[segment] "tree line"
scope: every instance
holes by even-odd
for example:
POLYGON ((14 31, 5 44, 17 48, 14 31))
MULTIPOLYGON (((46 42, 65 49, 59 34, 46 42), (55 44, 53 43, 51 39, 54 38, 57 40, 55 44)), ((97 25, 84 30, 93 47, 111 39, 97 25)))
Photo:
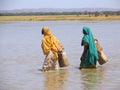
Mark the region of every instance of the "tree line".
POLYGON ((110 15, 120 15, 120 11, 102 11, 98 12, 98 11, 91 12, 87 11, 83 11, 85 12, 29 12, 15 13, 0 13, 0 16, 24 16, 31 15, 29 16, 36 15, 78 15, 76 16, 83 15, 89 15, 89 17, 94 16, 96 17, 99 16, 105 15, 106 17, 110 15))

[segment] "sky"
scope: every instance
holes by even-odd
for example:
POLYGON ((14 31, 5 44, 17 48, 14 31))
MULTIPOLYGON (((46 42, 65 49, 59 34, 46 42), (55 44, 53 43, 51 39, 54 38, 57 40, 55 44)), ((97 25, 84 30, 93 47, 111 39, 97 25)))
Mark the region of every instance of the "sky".
POLYGON ((21 9, 32 9, 47 8, 69 8, 67 9, 72 8, 107 8, 120 9, 120 0, 0 0, 0 10, 6 10, 21 9))

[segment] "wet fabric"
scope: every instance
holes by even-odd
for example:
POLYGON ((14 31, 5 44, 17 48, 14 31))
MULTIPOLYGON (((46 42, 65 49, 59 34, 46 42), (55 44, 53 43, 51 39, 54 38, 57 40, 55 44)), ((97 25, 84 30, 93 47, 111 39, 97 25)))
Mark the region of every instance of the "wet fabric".
POLYGON ((52 61, 52 59, 54 55, 51 51, 50 51, 48 55, 46 57, 43 64, 42 70, 44 71, 57 70, 58 70, 58 65, 57 67, 56 61, 55 63, 53 59, 52 61))
POLYGON ((87 49, 83 58, 83 61, 82 59, 80 65, 81 69, 83 67, 96 67, 96 63, 98 59, 98 55, 96 47, 94 40, 93 35, 89 27, 85 26, 84 28, 83 26, 83 30, 87 33, 85 34, 84 35, 82 39, 81 45, 83 46, 87 45, 87 49))

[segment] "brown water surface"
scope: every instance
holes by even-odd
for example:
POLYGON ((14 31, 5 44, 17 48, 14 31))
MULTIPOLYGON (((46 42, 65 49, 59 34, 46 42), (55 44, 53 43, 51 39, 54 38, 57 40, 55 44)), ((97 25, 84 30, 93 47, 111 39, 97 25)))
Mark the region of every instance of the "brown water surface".
POLYGON ((120 52, 119 45, 120 47, 120 42, 119 37, 120 39, 120 21, 1 21, 0 24, 0 90, 119 90, 120 78, 119 79, 120 73, 120 52), (42 37, 41 32, 41 28, 44 26, 49 26, 53 33, 63 44, 65 48, 65 50, 68 56, 70 64, 69 67, 62 68, 58 71, 44 72, 41 71, 42 65, 44 58, 40 45, 41 45, 41 39, 42 37), (79 58, 80 58, 83 48, 81 45, 82 31, 82 27, 85 25, 90 26, 90 27, 93 32, 94 36, 98 38, 103 48, 104 53, 106 54, 109 59, 109 60, 106 64, 102 65, 102 66, 98 64, 98 68, 96 69, 86 69, 78 70, 80 62, 79 58))

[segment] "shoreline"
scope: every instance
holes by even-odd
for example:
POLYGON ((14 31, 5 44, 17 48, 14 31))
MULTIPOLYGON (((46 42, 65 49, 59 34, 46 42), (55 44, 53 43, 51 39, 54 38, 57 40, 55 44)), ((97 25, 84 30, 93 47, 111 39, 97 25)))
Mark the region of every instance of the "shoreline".
POLYGON ((120 15, 115 15, 103 16, 99 16, 95 17, 95 16, 81 15, 40 15, 34 16, 36 15, 31 16, 27 15, 29 16, 0 16, 0 21, 52 21, 67 20, 120 20, 120 15))

